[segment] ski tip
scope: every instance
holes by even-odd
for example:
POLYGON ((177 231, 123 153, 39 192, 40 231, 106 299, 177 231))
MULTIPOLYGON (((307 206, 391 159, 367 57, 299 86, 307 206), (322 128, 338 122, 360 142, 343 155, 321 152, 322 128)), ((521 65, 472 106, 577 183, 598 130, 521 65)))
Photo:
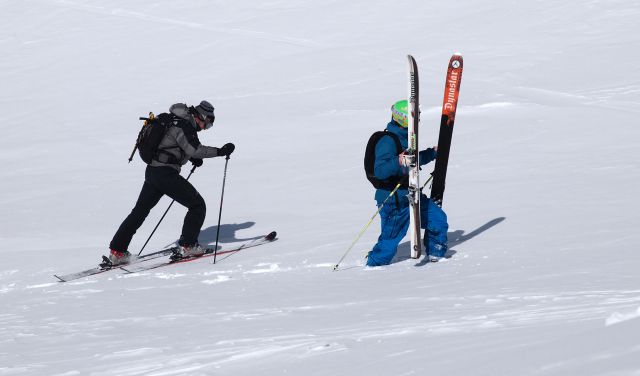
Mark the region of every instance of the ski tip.
POLYGON ((277 235, 277 233, 276 231, 272 231, 267 235, 265 237, 266 240, 271 241, 275 239, 277 235))
POLYGON ((56 275, 52 275, 60 281, 58 282, 67 282, 67 281, 56 275))

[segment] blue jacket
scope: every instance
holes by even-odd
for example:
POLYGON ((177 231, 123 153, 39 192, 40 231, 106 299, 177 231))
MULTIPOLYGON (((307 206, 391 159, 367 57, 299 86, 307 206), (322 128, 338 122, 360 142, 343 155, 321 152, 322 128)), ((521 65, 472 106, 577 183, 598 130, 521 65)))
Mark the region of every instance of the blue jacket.
MULTIPOLYGON (((396 146, 394 140, 389 136, 385 136, 380 139, 377 144, 375 150, 374 174, 379 179, 386 179, 393 176, 406 175, 409 173, 402 168, 398 160, 396 146)), ((386 130, 397 135, 403 148, 407 150, 408 144, 408 129, 399 126, 396 122, 392 121, 387 124, 386 130)), ((421 166, 433 161, 436 157, 436 152, 432 147, 419 152, 419 165, 421 166)), ((399 188, 396 193, 399 200, 400 207, 408 206, 407 189, 399 188)), ((383 189, 376 189, 375 198, 379 206, 388 196, 391 191, 383 189)))

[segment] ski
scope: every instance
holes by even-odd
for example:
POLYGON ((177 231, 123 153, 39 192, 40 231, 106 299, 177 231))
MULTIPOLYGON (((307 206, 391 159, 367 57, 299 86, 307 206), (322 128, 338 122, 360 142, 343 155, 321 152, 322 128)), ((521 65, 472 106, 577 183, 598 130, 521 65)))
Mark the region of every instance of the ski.
POLYGON ((201 256, 178 259, 171 259, 148 265, 141 265, 130 269, 127 264, 119 268, 130 274, 150 270, 159 268, 171 265, 194 261, 214 256, 215 255, 219 256, 225 254, 229 254, 237 252, 243 249, 249 248, 269 243, 275 241, 277 235, 276 231, 273 231, 262 237, 256 239, 250 240, 232 248, 219 250, 216 253, 214 248, 207 248, 205 253, 201 256))
POLYGON ((123 265, 112 266, 114 265, 108 265, 105 259, 109 260, 103 255, 103 263, 96 267, 78 272, 62 275, 53 275, 61 282, 67 282, 85 277, 102 273, 115 269, 117 269, 121 266, 135 264, 161 257, 171 255, 177 247, 173 247, 136 257, 128 263, 123 265))
POLYGON ((408 196, 410 204, 411 253, 411 258, 420 258, 422 249, 421 240, 420 205, 419 163, 418 133, 420 112, 419 103, 419 80, 417 63, 411 55, 408 55, 409 69, 408 115, 408 148, 406 154, 411 156, 410 161, 408 196))
POLYGON ((433 173, 433 180, 430 198, 434 201, 434 203, 441 207, 442 205, 450 149, 454 124, 463 69, 463 59, 460 53, 456 53, 451 58, 449 62, 446 78, 439 135, 437 156, 433 173))

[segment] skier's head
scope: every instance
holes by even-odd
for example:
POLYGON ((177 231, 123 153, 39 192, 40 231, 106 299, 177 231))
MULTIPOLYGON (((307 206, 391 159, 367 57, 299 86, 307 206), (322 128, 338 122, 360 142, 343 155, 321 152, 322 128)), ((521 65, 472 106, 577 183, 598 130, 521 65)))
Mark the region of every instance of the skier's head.
POLYGON ((208 129, 212 127, 214 120, 215 122, 214 108, 207 100, 202 100, 199 105, 195 106, 195 110, 194 117, 196 120, 196 124, 202 129, 208 129))
POLYGON ((391 108, 392 114, 392 120, 400 126, 404 128, 408 128, 408 104, 407 100, 400 100, 393 104, 391 108))

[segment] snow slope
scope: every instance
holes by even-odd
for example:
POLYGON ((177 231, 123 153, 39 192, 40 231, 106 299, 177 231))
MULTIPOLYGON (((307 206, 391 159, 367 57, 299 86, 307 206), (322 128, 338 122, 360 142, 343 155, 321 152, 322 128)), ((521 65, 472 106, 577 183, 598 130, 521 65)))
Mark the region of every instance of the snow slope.
MULTIPOLYGON (((635 194, 640 178, 637 117, 640 112, 639 31, 640 4, 617 0, 509 2, 356 1, 189 1, 7 0, 0 2, 0 108, 3 118, 0 142, 0 256, 0 375, 420 375, 640 375, 639 202, 635 194), (202 143, 217 146, 232 140, 238 147, 229 162, 221 229, 222 247, 277 229, 279 241, 224 257, 215 266, 207 259, 128 276, 116 271, 62 285, 51 276, 95 266, 118 225, 133 206, 142 182, 144 165, 139 159, 126 163, 140 124, 137 118, 180 101, 195 104, 203 98, 215 103, 217 120, 213 130, 201 134, 202 143), (384 268, 363 268, 363 257, 377 239, 377 219, 337 271, 330 270, 375 210, 373 192, 361 169, 367 136, 387 124, 390 104, 406 95, 406 53, 416 57, 421 71, 422 146, 436 144, 447 60, 457 50, 465 56, 465 67, 444 203, 450 222, 451 259, 434 265, 408 259, 408 243, 401 244, 396 262, 384 268)), ((190 178, 208 203, 208 215, 200 241, 214 243, 224 159, 209 160, 190 178)), ((147 248, 158 249, 176 241, 185 210, 174 206, 147 248)), ((138 251, 169 203, 165 197, 149 217, 130 247, 138 251)))

